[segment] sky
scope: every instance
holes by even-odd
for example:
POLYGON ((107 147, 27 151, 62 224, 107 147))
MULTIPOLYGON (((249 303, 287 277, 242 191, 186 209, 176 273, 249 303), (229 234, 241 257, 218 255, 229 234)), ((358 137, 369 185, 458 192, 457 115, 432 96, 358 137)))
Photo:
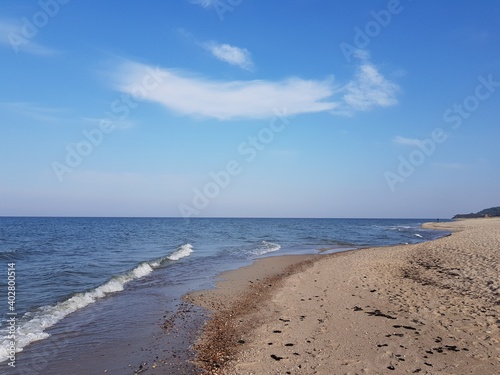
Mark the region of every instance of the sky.
POLYGON ((450 218, 453 214, 474 212, 500 204, 500 110, 500 2, 492 0, 475 3, 463 0, 454 1, 244 0, 107 1, 89 0, 5 0, 0 3, 0 216, 290 217, 450 218))

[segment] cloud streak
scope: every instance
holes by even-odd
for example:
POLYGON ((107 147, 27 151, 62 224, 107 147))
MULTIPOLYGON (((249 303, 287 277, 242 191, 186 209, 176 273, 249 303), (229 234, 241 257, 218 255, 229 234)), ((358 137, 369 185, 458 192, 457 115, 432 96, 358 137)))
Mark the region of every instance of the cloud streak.
POLYGON ((254 65, 251 58, 250 52, 246 49, 233 46, 228 44, 224 44, 213 42, 204 44, 204 47, 215 57, 220 60, 249 71, 254 71, 254 65))
POLYGON ((66 120, 64 116, 66 110, 62 108, 57 108, 45 107, 37 104, 26 102, 0 102, 0 108, 11 112, 16 114, 20 116, 28 117, 37 120, 47 122, 56 122, 66 120))
POLYGON ((333 78, 322 80, 311 80, 293 77, 275 81, 265 80, 231 81, 214 80, 180 70, 170 69, 152 68, 146 65, 131 61, 120 62, 114 71, 115 89, 128 94, 136 96, 141 92, 139 99, 157 103, 178 114, 203 118, 212 118, 220 120, 255 119, 270 117, 278 110, 284 110, 289 115, 325 112, 344 115, 372 109, 376 107, 386 107, 397 103, 396 95, 398 86, 384 78, 373 65, 366 61, 362 62, 353 78, 344 85, 334 82, 333 78), (138 90, 146 76, 150 75, 152 70, 160 83, 151 90, 138 90))
POLYGON ((409 146, 414 146, 418 147, 418 146, 422 145, 422 141, 418 139, 408 138, 400 136, 397 136, 393 138, 393 142, 400 145, 409 146))
POLYGON ((191 0, 191 3, 199 5, 203 7, 203 8, 207 8, 211 6, 215 3, 216 0, 191 0))
POLYGON ((24 37, 20 26, 18 26, 10 20, 0 19, 0 45, 2 45, 11 48, 13 52, 22 52, 39 56, 50 56, 58 53, 58 51, 51 49, 24 37))

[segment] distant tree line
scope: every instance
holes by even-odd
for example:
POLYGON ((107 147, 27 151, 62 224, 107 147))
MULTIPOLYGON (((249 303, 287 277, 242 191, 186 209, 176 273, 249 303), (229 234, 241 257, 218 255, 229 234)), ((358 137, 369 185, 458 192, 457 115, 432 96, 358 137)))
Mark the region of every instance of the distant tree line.
POLYGON ((453 219, 468 218, 472 218, 493 217, 499 217, 500 215, 500 207, 494 207, 490 208, 484 209, 483 210, 476 213, 464 214, 458 214, 453 217, 453 219))

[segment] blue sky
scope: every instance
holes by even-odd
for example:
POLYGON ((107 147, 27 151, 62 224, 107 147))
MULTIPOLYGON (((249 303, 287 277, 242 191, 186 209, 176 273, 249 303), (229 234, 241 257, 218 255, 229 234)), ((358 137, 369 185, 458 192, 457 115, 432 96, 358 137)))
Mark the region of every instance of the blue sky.
POLYGON ((360 217, 449 217, 499 204, 500 126, 500 4, 493 0, 474 5, 469 1, 346 1, 308 0, 271 1, 257 0, 96 1, 58 0, 24 1, 5 0, 0 5, 0 215, 115 216, 360 217))

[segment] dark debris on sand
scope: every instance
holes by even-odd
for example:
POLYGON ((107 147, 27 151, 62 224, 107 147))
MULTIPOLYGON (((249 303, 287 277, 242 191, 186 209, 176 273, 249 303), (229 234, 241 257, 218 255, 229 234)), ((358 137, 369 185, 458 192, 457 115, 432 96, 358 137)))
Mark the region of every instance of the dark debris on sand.
MULTIPOLYGON (((214 308, 215 312, 204 326, 202 337, 194 344, 194 349, 197 353, 196 364, 207 374, 221 374, 223 368, 229 361, 233 360, 238 352, 246 343, 245 336, 255 328, 255 323, 249 317, 256 309, 256 298, 260 303, 271 297, 272 286, 278 286, 284 278, 307 268, 313 264, 315 260, 307 260, 288 267, 282 272, 274 276, 253 282, 251 287, 227 306, 222 301, 214 308)), ((282 360, 280 356, 274 356, 276 361, 282 360)))

